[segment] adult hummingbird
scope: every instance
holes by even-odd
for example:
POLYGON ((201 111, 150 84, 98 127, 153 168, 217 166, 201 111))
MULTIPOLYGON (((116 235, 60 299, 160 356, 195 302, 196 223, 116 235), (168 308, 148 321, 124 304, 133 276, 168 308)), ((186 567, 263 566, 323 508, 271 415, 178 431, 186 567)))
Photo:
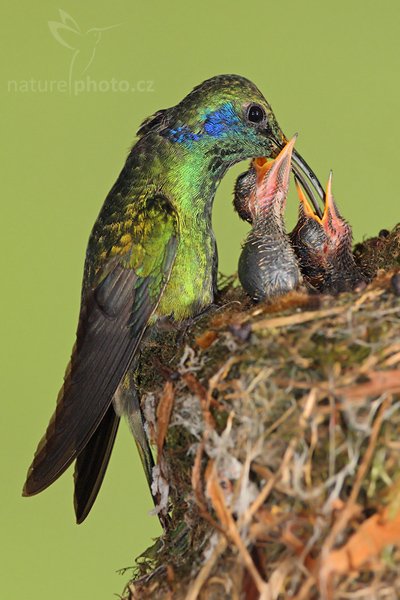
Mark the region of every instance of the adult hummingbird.
POLYGON ((267 160, 263 158, 254 159, 247 174, 241 176, 235 187, 234 205, 241 216, 252 223, 252 228, 244 243, 239 261, 238 272, 242 287, 254 301, 263 301, 284 294, 298 287, 302 280, 297 260, 285 229, 284 214, 291 170, 291 161, 294 144, 297 136, 294 136, 285 146, 274 160, 267 160))
MULTIPOLYGON (((85 260, 80 312, 76 342, 51 421, 38 447, 28 474, 23 493, 28 496, 41 492, 51 484, 75 461, 75 510, 77 522, 82 522, 90 511, 101 485, 109 460, 121 415, 126 416, 134 435, 149 483, 152 479, 152 456, 144 430, 140 406, 132 379, 132 369, 145 332, 165 320, 181 322, 202 312, 213 302, 216 291, 217 261, 216 245, 211 222, 211 210, 217 185, 228 168, 236 162, 257 156, 275 157, 287 142, 269 105, 254 83, 237 75, 222 75, 211 78, 198 86, 174 107, 157 112, 143 123, 138 132, 138 137, 116 182, 107 196, 90 236, 85 260)), ((322 194, 320 184, 301 157, 296 155, 296 171, 322 194)))
POLYGON ((363 274, 355 262, 352 252, 352 232, 351 227, 340 214, 332 193, 332 171, 327 182, 324 211, 322 217, 316 215, 300 185, 295 181, 300 201, 298 222, 290 235, 291 242, 299 260, 300 267, 306 281, 310 288, 323 293, 334 294, 355 289, 360 284, 367 281, 367 277, 363 274))

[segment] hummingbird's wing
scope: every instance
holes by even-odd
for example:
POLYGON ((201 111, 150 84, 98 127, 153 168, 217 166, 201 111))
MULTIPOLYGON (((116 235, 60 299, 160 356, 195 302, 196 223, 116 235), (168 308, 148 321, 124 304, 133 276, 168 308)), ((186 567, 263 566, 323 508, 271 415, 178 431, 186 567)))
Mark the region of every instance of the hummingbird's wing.
MULTIPOLYGON (((22 493, 28 496, 41 492, 59 477, 86 446, 107 413, 118 386, 131 363, 150 318, 157 307, 174 263, 178 241, 178 218, 169 200, 162 196, 147 199, 139 220, 133 228, 131 244, 116 249, 115 243, 109 253, 117 255, 105 262, 97 277, 98 284, 87 292, 82 302, 76 342, 60 393, 57 400, 57 406, 45 434, 39 444, 22 493)), ((116 421, 105 419, 104 432, 111 445, 116 432, 116 421)), ((111 448, 103 453, 106 467, 111 448)))

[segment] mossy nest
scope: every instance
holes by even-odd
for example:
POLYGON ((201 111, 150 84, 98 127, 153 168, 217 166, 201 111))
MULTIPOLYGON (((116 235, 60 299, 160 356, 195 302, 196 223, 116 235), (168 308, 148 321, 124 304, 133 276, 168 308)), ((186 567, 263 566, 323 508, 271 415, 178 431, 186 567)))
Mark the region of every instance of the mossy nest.
POLYGON ((156 483, 160 510, 167 525, 166 533, 137 560, 134 577, 126 589, 126 599, 257 599, 395 599, 400 597, 400 280, 400 225, 390 232, 356 246, 356 260, 376 278, 364 290, 332 297, 293 293, 272 304, 254 306, 232 282, 226 282, 217 305, 184 330, 163 331, 149 341, 141 357, 139 384, 150 436, 157 451, 156 483))

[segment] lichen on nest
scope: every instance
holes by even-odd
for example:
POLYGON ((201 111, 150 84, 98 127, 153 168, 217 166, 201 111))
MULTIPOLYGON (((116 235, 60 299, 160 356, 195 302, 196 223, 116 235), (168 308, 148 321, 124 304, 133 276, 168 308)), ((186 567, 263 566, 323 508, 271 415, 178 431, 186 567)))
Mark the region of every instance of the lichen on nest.
POLYGON ((380 239, 377 252, 375 238, 358 246, 357 259, 362 265, 367 259, 371 273, 377 274, 373 282, 361 291, 332 298, 294 292, 273 303, 254 307, 231 281, 225 284, 217 305, 183 331, 165 331, 149 342, 141 356, 139 385, 150 437, 158 451, 155 484, 159 499, 158 511, 169 513, 167 532, 137 560, 134 579, 127 585, 126 598, 177 599, 294 599, 399 598, 400 594, 400 303, 393 280, 393 268, 400 265, 400 226, 380 239), (391 270, 382 272, 382 265, 388 264, 391 270))

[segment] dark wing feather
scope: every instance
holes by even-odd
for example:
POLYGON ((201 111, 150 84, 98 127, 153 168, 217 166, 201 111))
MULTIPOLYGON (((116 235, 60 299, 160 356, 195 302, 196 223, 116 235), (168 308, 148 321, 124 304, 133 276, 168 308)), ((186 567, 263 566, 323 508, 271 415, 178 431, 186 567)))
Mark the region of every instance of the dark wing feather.
POLYGON ((94 503, 102 483, 114 443, 120 420, 111 404, 108 409, 101 422, 85 447, 78 456, 75 463, 74 480, 75 484, 74 489, 74 505, 77 523, 82 523, 89 513, 94 503))
POLYGON ((169 277, 176 253, 178 234, 177 218, 171 206, 166 212, 166 199, 163 204, 157 203, 161 207, 158 222, 154 230, 160 233, 160 226, 164 234, 158 246, 151 237, 152 227, 144 227, 139 243, 153 253, 150 258, 152 269, 145 277, 138 277, 137 272, 141 266, 134 263, 135 247, 129 257, 121 258, 107 267, 107 274, 97 288, 91 292, 82 306, 77 335, 77 340, 63 386, 58 397, 56 410, 40 443, 29 471, 23 492, 27 496, 33 495, 45 489, 61 475, 88 443, 105 415, 117 388, 131 363, 149 320, 156 308, 169 277), (154 255, 154 246, 159 250, 154 255))

